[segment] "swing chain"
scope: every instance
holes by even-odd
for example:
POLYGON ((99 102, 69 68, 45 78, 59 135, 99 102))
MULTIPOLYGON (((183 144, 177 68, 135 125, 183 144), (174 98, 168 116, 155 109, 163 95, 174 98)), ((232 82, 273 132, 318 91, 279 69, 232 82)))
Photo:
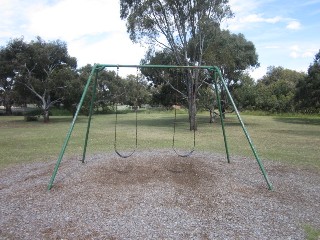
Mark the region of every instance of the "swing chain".
MULTIPOLYGON (((177 114, 177 109, 178 103, 177 94, 177 90, 175 93, 175 101, 174 114, 173 131, 173 135, 172 148, 175 153, 180 157, 187 157, 191 156, 194 151, 195 151, 196 141, 196 131, 194 126, 193 130, 193 146, 189 153, 183 154, 178 153, 178 152, 175 147, 175 136, 176 132, 177 114)), ((176 89, 178 89, 178 78, 176 78, 176 89)), ((184 74, 182 74, 181 79, 183 75, 184 74)), ((191 121, 190 119, 189 121, 191 121)))
MULTIPOLYGON (((138 124, 137 107, 137 97, 136 95, 135 104, 134 102, 135 120, 135 147, 132 152, 127 155, 121 154, 117 149, 117 130, 118 118, 117 101, 115 104, 115 113, 116 117, 115 122, 115 132, 114 145, 114 149, 117 155, 122 158, 127 158, 133 155, 137 148, 138 144, 138 130, 137 132, 138 124)), ((119 77, 119 66, 117 66, 117 80, 119 77)), ((138 82, 138 74, 137 76, 137 84, 138 82)), ((138 73, 138 67, 137 69, 137 75, 138 73)))

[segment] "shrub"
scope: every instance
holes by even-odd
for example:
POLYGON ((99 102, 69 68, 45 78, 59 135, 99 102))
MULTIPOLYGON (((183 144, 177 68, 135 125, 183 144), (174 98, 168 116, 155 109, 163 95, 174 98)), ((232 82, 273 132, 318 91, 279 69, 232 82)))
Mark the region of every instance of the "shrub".
POLYGON ((38 121, 38 120, 42 114, 42 113, 41 109, 36 108, 38 109, 33 109, 24 113, 24 117, 25 121, 38 121))

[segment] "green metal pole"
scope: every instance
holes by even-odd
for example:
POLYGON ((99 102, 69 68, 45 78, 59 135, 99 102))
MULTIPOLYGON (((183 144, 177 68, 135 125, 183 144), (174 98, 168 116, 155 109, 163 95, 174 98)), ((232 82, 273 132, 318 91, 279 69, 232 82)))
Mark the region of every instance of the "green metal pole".
POLYGON ((93 91, 90 105, 89 116, 87 128, 85 142, 83 152, 82 163, 84 163, 86 154, 87 145, 89 133, 91 122, 93 110, 95 98, 96 96, 96 89, 97 85, 98 73, 100 71, 96 71, 96 74, 93 87, 93 91))
POLYGON ((119 67, 126 68, 171 68, 188 69, 206 69, 211 70, 215 67, 213 66, 186 66, 168 65, 148 65, 150 64, 142 65, 125 65, 107 64, 97 64, 97 68, 106 68, 110 67, 119 68, 119 67))
POLYGON ((75 122, 77 118, 84 101, 84 99, 88 90, 93 75, 96 70, 97 65, 95 65, 92 70, 90 75, 88 79, 81 98, 79 103, 75 114, 72 122, 71 122, 69 130, 67 134, 61 150, 57 161, 52 175, 48 186, 48 190, 50 190, 51 189, 55 178, 59 167, 61 162, 69 140, 75 124, 75 122))
POLYGON ((220 71, 216 66, 215 69, 218 74, 223 85, 231 102, 236 113, 238 119, 241 125, 245 135, 248 141, 252 151, 254 155, 262 173, 268 186, 269 190, 272 190, 273 188, 272 184, 269 179, 267 174, 261 161, 254 146, 252 141, 246 128, 242 120, 237 108, 229 91, 226 84, 223 79, 220 71))
POLYGON ((228 147, 227 142, 225 131, 223 116, 222 108, 221 105, 220 98, 218 90, 217 79, 216 72, 214 72, 214 80, 216 96, 218 104, 219 111, 220 115, 220 120, 222 128, 224 140, 225 147, 227 158, 228 163, 230 163, 230 159, 228 147))

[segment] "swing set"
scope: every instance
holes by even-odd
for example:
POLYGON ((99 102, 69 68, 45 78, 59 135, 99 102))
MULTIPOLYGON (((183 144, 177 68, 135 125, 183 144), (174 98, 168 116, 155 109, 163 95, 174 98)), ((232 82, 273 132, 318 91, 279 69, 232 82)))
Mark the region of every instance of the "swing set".
MULTIPOLYGON (((194 70, 205 70, 213 81, 219 112, 226 154, 228 163, 230 163, 230 158, 225 131, 221 102, 218 87, 218 82, 225 91, 233 107, 243 131, 247 139, 251 149, 270 191, 273 189, 272 183, 270 181, 262 163, 259 157, 247 130, 244 124, 237 108, 218 67, 216 66, 188 66, 166 65, 125 65, 103 64, 95 64, 92 69, 84 89, 75 114, 71 123, 56 163, 48 185, 48 191, 52 188, 54 181, 63 157, 73 130, 76 121, 90 86, 92 87, 92 94, 91 98, 87 128, 82 157, 82 164, 85 161, 88 139, 96 93, 98 76, 99 72, 107 68, 117 68, 117 78, 118 76, 119 68, 131 68, 144 69, 150 68, 153 69, 171 69, 194 70)), ((116 154, 122 158, 128 158, 134 154, 138 145, 138 116, 137 112, 138 110, 137 101, 135 101, 134 112, 135 110, 135 147, 130 153, 126 154, 121 153, 117 148, 117 133, 118 115, 117 102, 115 105, 115 114, 116 118, 115 123, 114 148, 116 154)), ((178 152, 175 146, 175 139, 177 119, 177 111, 176 107, 174 111, 173 134, 172 150, 180 157, 189 157, 195 150, 196 143, 195 130, 193 128, 193 147, 188 153, 182 154, 178 152)))

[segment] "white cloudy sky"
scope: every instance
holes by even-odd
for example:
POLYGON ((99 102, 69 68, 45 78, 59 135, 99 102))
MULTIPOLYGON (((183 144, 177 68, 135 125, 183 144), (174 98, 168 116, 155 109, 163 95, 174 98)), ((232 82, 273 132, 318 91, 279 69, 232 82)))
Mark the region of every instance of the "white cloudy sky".
MULTIPOLYGON (((147 49, 137 44, 132 44, 126 32, 125 22, 120 20, 119 13, 119 0, 0 0, 0 46, 5 46, 10 39, 23 36, 27 42, 40 35, 44 40, 51 40, 60 39, 67 42, 70 55, 77 58, 79 66, 96 63, 115 64, 138 64, 147 49)), ((231 7, 236 17, 224 23, 224 27, 235 33, 243 33, 247 39, 255 44, 259 57, 261 67, 253 72, 252 76, 256 79, 264 75, 268 66, 279 66, 300 71, 306 71, 309 65, 320 48, 320 0, 230 0, 231 7)))

